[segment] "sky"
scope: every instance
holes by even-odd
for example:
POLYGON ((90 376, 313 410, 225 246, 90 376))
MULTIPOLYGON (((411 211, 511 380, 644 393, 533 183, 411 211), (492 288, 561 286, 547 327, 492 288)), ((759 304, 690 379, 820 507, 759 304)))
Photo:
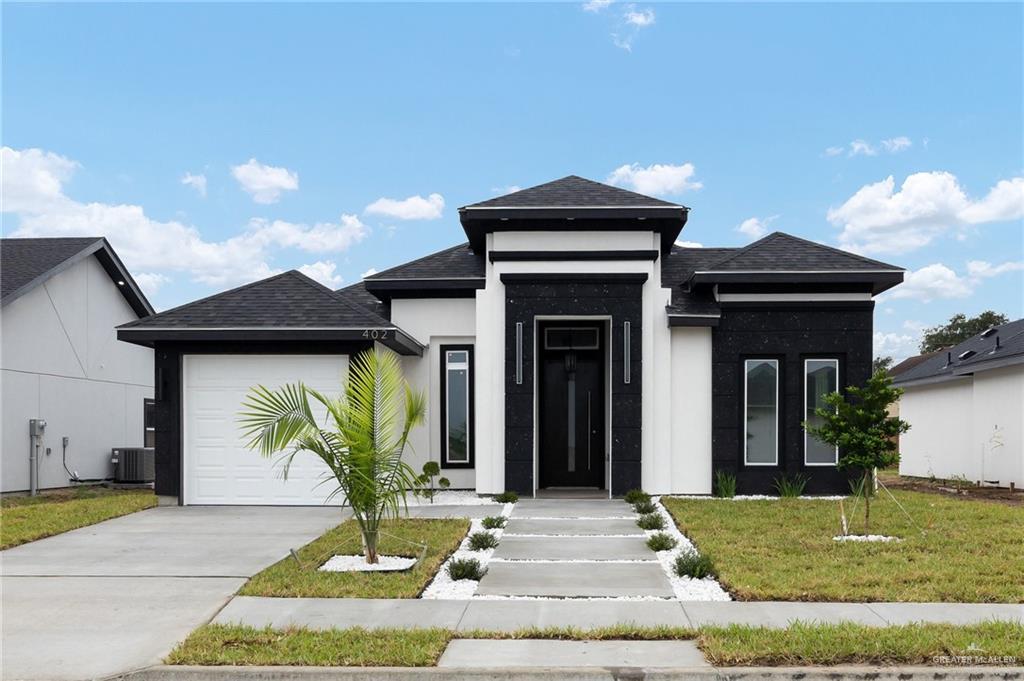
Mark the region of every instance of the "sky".
POLYGON ((336 289, 366 275, 464 241, 457 207, 574 173, 681 203, 692 209, 680 239, 694 246, 742 246, 776 229, 907 268, 906 282, 877 300, 874 350, 898 359, 915 353, 921 332, 959 312, 974 314, 990 308, 1014 318, 1024 317, 1024 4, 674 4, 593 0, 584 3, 310 4, 2 4, 2 228, 4 236, 106 235, 158 310, 295 267, 336 289))

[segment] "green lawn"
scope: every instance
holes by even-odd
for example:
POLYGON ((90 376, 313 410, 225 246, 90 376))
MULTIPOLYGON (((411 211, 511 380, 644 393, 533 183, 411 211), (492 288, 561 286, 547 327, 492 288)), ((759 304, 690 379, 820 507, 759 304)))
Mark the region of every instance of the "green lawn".
POLYGON ((431 580, 441 564, 457 547, 468 531, 470 523, 468 519, 399 519, 385 522, 382 526, 378 550, 383 555, 417 556, 421 550, 408 542, 425 543, 428 547, 424 559, 409 571, 388 573, 320 572, 317 568, 335 554, 361 554, 361 539, 356 522, 350 519, 298 550, 302 565, 289 556, 255 575, 241 589, 240 594, 248 596, 294 597, 379 598, 416 598, 431 580))
MULTIPOLYGON (((870 627, 855 624, 829 625, 795 623, 784 629, 739 626, 702 628, 698 631, 680 628, 655 627, 649 628, 621 627, 588 630, 559 628, 525 630, 511 633, 491 632, 456 632, 444 629, 375 629, 313 630, 297 628, 280 630, 209 624, 195 631, 166 658, 167 664, 196 665, 406 666, 417 667, 434 666, 449 642, 454 638, 593 640, 696 640, 704 655, 715 665, 935 664, 937 656, 969 655, 1024 660, 1024 625, 997 622, 965 626, 926 624, 886 627, 870 627)), ((994 663, 1014 666, 1003 660, 994 663)))
POLYGON ((37 497, 19 496, 8 496, 0 500, 0 549, 4 549, 155 506, 158 501, 152 490, 114 490, 91 486, 42 493, 37 497))
MULTIPOLYGON (((947 498, 914 492, 893 492, 923 533, 884 494, 873 499, 871 533, 902 537, 901 543, 834 543, 839 526, 839 502, 790 499, 767 501, 700 500, 662 498, 681 530, 713 558, 720 581, 740 600, 967 602, 1024 602, 1024 580, 1009 577, 1024 571, 1024 507, 947 498)), ((852 530, 862 531, 862 513, 852 519, 852 530)), ((844 503, 849 516, 852 503, 848 498, 844 503)))

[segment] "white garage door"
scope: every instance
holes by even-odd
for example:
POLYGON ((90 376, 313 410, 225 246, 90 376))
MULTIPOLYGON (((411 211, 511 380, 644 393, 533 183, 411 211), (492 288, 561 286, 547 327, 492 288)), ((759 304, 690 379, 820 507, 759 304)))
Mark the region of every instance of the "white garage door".
MULTIPOLYGON (((305 452, 296 456, 290 469, 287 481, 283 480, 277 458, 269 459, 246 448, 239 429, 238 416, 243 401, 252 386, 262 385, 272 389, 287 383, 301 382, 328 395, 338 394, 347 369, 347 355, 187 355, 184 360, 184 504, 322 505, 335 487, 331 480, 320 484, 330 471, 317 457, 305 452)), ((322 420, 325 409, 314 406, 314 413, 322 420)), ((331 503, 340 504, 337 496, 331 503)))

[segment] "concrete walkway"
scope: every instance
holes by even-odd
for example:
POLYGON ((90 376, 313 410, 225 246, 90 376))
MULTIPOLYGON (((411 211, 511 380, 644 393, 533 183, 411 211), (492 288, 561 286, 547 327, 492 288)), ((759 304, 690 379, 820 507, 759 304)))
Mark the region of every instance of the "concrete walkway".
POLYGON ((158 507, 37 541, 1 552, 3 626, 0 665, 4 679, 57 681, 100 678, 156 663, 193 630, 213 617, 250 576, 287 555, 289 548, 302 546, 343 520, 338 508, 234 507, 158 507))
POLYGON ((697 627, 705 625, 743 624, 782 628, 795 621, 827 623, 854 622, 872 626, 881 626, 919 622, 970 624, 993 619, 1024 622, 1024 604, 731 602, 542 600, 473 600, 295 599, 236 597, 213 619, 217 623, 281 628, 295 626, 323 629, 359 626, 370 628, 403 627, 407 628, 440 627, 461 631, 484 630, 509 632, 534 627, 574 627, 583 629, 621 625, 697 627))

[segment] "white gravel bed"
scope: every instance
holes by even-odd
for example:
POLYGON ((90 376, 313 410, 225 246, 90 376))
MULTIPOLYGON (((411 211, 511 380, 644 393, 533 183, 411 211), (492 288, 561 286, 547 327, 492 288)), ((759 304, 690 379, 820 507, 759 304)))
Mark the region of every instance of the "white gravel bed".
POLYGON ((367 563, 364 555, 334 555, 317 570, 328 572, 380 572, 401 571, 409 569, 416 563, 417 559, 407 557, 378 555, 378 563, 372 564, 367 563))
POLYGON ((502 505, 490 497, 483 497, 471 491, 446 490, 435 492, 432 504, 429 498, 416 497, 412 494, 408 495, 407 506, 475 506, 492 505, 497 506, 502 505))
POLYGON ((897 537, 881 535, 842 535, 833 537, 833 540, 839 542, 897 542, 902 540, 897 537))
MULTIPOLYGON (((733 497, 716 497, 708 495, 666 495, 666 498, 717 501, 738 501, 767 500, 778 501, 784 497, 768 495, 737 495, 733 497)), ((788 498, 811 501, 833 501, 846 499, 848 495, 825 495, 821 496, 810 496, 790 497, 788 498)))
POLYGON ((520 559, 490 558, 489 563, 534 563, 557 564, 571 563, 588 564, 623 564, 652 563, 657 562, 657 558, 643 559, 610 559, 606 560, 596 559, 532 559, 528 558, 520 559))
MULTIPOLYGON (((495 549, 487 549, 479 551, 472 551, 469 546, 469 537, 476 532, 487 532, 499 539, 503 534, 503 528, 489 529, 483 528, 482 519, 473 519, 468 532, 458 548, 440 567, 434 578, 426 588, 420 597, 426 599, 467 600, 473 598, 479 584, 478 580, 453 580, 448 574, 448 566, 452 561, 472 558, 477 560, 485 571, 495 549)), ((511 514, 514 504, 505 504, 500 514, 507 519, 511 514)))
POLYGON ((672 517, 664 507, 659 498, 652 499, 656 505, 656 511, 665 521, 665 530, 649 530, 645 532, 648 536, 661 532, 668 534, 677 540, 677 545, 673 549, 655 553, 673 589, 676 599, 682 601, 731 601, 731 597, 714 578, 708 577, 701 579, 677 576, 674 569, 674 564, 677 556, 683 553, 698 553, 695 546, 677 527, 672 517))
POLYGON ((569 518, 562 516, 521 516, 516 516, 516 520, 556 520, 560 521, 593 520, 631 520, 635 518, 635 515, 609 516, 573 516, 569 518))
POLYGON ((471 600, 514 601, 612 601, 616 602, 629 601, 655 601, 670 602, 675 599, 654 596, 627 596, 605 597, 568 597, 546 596, 520 596, 498 595, 473 595, 471 600))
POLYGON ((588 534, 556 533, 543 534, 529 533, 510 533, 506 532, 504 536, 526 538, 540 538, 563 537, 594 538, 624 538, 645 536, 642 530, 638 529, 636 533, 624 534, 600 534, 602 535, 588 534))

